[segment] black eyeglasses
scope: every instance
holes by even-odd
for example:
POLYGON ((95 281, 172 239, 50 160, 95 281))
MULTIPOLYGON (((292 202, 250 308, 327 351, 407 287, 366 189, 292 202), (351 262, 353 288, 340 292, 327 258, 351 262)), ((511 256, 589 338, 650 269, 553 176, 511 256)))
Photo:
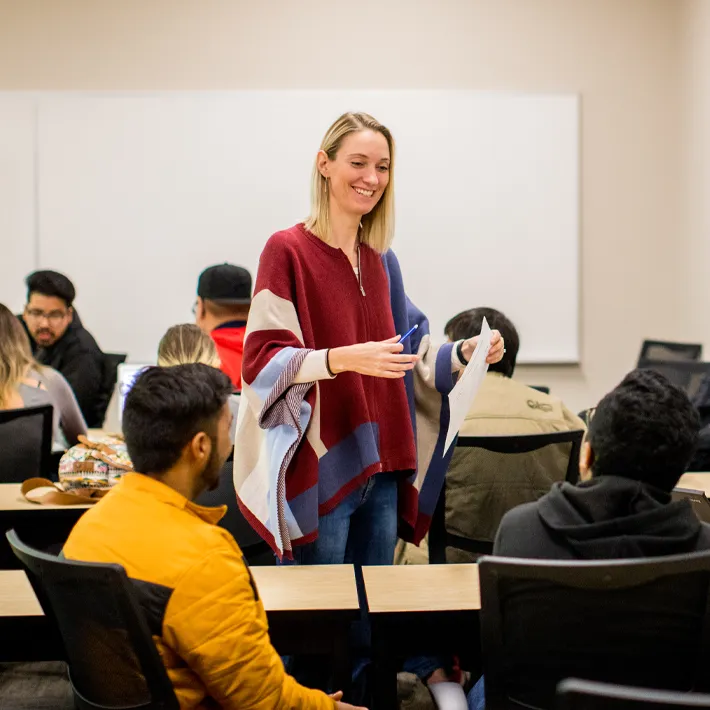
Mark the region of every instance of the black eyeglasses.
POLYGON ((57 311, 45 312, 39 309, 26 309, 26 315, 30 318, 37 321, 44 319, 53 324, 57 324, 63 320, 68 314, 66 311, 57 311))

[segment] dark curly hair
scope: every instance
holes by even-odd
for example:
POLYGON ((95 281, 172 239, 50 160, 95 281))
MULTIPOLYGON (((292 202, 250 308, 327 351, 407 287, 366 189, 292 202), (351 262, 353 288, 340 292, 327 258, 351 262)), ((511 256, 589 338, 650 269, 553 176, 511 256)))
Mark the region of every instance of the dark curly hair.
POLYGON ((45 296, 61 298, 65 303, 67 308, 71 307, 76 295, 74 286, 70 279, 64 275, 58 272, 49 270, 43 270, 39 271, 35 271, 26 278, 26 283, 28 291, 27 301, 29 301, 32 293, 38 293, 45 296))
POLYGON ((520 344, 518 332, 512 322, 500 311, 487 307, 479 307, 461 312, 449 320, 445 327, 445 334, 452 341, 472 338, 480 333, 484 316, 490 328, 499 331, 505 342, 505 352, 502 359, 497 363, 489 365, 489 371, 501 373, 508 377, 512 377, 515 367, 520 344))
POLYGON ((665 377, 651 370, 637 369, 628 374, 621 383, 601 400, 593 414, 589 427, 588 440, 594 454, 592 468, 594 477, 609 475, 619 476, 641 481, 666 491, 671 491, 687 468, 697 446, 700 426, 699 415, 684 391, 669 382, 665 377))
POLYGON ((232 384, 227 376, 215 368, 200 363, 180 365, 166 368, 158 367, 147 368, 138 377, 127 395, 122 420, 123 431, 128 452, 136 470, 146 474, 162 474, 178 461, 184 448, 196 434, 202 431, 215 438, 220 411, 232 392, 232 384))

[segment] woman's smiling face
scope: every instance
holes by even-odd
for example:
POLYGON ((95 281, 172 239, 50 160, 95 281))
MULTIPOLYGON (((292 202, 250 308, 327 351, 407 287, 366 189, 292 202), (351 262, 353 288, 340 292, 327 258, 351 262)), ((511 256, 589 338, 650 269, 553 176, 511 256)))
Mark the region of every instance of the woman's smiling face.
POLYGON ((330 160, 323 151, 319 156, 319 169, 328 180, 329 199, 335 202, 340 210, 345 213, 362 216, 371 212, 382 196, 389 182, 390 154, 387 138, 379 132, 368 130, 363 130, 352 133, 345 137, 334 159, 330 160))

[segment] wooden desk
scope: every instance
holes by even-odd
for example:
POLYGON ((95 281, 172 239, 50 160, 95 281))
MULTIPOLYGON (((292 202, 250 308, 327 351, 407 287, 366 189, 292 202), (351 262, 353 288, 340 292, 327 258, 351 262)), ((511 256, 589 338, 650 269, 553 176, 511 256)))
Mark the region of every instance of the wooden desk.
POLYGON ((21 484, 13 483, 0 484, 0 514, 6 512, 37 512, 55 510, 85 510, 93 506, 90 505, 81 505, 71 506, 40 504, 29 502, 24 498, 21 492, 21 484))
POLYGON ((0 572, 0 616, 5 617, 44 617, 43 612, 27 577, 23 570, 7 570, 0 572))
MULTIPOLYGON (((325 654, 332 659, 333 676, 337 687, 347 693, 351 683, 351 665, 348 646, 350 626, 360 613, 353 565, 310 567, 254 567, 250 568, 268 617, 272 642, 280 654, 325 654)), ((45 617, 24 571, 20 570, 0 570, 0 661, 35 660, 60 660, 64 658, 64 652, 53 624, 45 617)))
POLYGON ((268 616, 270 638, 280 655, 324 655, 330 658, 335 687, 343 691, 347 700, 351 688, 352 666, 349 649, 350 627, 360 616, 360 609, 353 565, 324 565, 320 566, 249 567, 268 616))
POLYGON ((697 490, 705 492, 706 496, 710 496, 710 473, 687 473, 682 476, 676 487, 697 490))
POLYGON ((359 605, 353 565, 324 565, 322 566, 284 566, 250 567, 265 608, 268 613, 281 612, 342 611, 359 612, 359 605))
POLYGON ((5 538, 5 531, 14 528, 22 540, 31 546, 40 549, 50 549, 59 548, 67 538, 75 523, 90 506, 82 505, 72 506, 42 505, 26 501, 22 496, 20 484, 5 483, 0 485, 0 569, 20 569, 19 562, 12 552, 5 538))
POLYGON ((24 570, 2 570, 0 574, 0 662, 28 661, 64 660, 65 656, 64 647, 58 632, 53 623, 45 617, 24 570))
POLYGON ((396 674, 405 658, 417 655, 456 655, 465 660, 468 667, 475 671, 480 661, 479 623, 480 595, 478 569, 476 564, 455 565, 412 565, 381 567, 363 567, 363 575, 372 631, 374 699, 375 708, 389 710, 397 708, 396 687, 396 674))

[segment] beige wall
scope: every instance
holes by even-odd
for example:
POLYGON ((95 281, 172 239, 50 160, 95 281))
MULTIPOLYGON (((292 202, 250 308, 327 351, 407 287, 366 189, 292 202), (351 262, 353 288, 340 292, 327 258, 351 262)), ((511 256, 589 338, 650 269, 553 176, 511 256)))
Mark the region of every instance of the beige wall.
MULTIPOLYGON (((526 367, 518 374, 526 381, 548 384, 574 408, 586 407, 633 366, 643 336, 689 337, 691 323, 677 319, 685 300, 677 285, 686 261, 677 243, 681 206, 680 113, 681 0, 362 0, 356 4, 333 0, 0 0, 0 89, 115 90, 256 88, 261 87, 374 88, 378 87, 580 92, 582 96, 582 367, 526 367)), ((556 323, 540 323, 541 328, 556 328, 556 323)))
POLYGON ((706 0, 687 0, 684 6, 683 27, 683 91, 684 123, 683 127, 684 143, 684 172, 683 191, 685 224, 683 229, 687 239, 686 261, 683 267, 687 283, 685 296, 689 331, 704 343, 706 359, 710 359, 710 313, 708 308, 710 288, 710 2, 706 0))

